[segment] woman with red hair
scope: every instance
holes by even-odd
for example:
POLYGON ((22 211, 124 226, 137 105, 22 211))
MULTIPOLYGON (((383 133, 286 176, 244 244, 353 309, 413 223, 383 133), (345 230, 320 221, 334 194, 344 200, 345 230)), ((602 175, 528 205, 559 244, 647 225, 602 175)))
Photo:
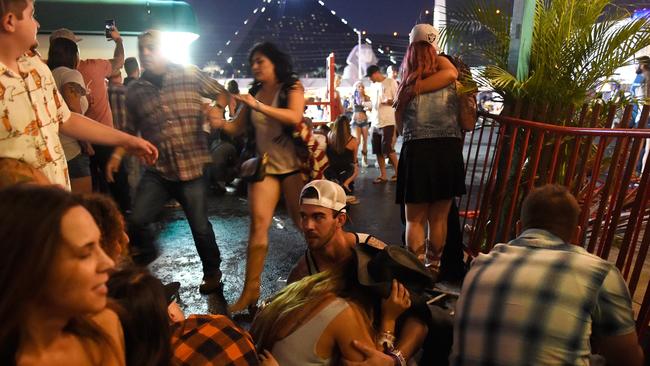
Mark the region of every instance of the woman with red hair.
POLYGON ((458 100, 454 82, 458 76, 457 70, 445 56, 439 56, 436 49, 437 30, 429 24, 419 24, 414 27, 410 35, 410 43, 401 68, 402 82, 399 87, 396 105, 396 115, 397 129, 403 136, 404 140, 398 166, 398 172, 396 202, 405 205, 406 227, 406 245, 427 265, 437 266, 447 236, 447 218, 453 197, 459 196, 465 193, 464 172, 462 153, 462 134, 458 119, 458 100), (428 235, 424 234, 428 224, 428 235))

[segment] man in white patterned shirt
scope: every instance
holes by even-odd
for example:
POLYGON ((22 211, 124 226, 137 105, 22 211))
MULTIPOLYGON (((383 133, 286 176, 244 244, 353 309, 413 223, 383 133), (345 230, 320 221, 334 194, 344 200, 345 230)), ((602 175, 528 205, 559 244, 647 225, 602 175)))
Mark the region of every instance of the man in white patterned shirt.
POLYGON ((37 45, 36 36, 39 25, 34 16, 34 0, 0 0, 0 119, 2 123, 0 130, 0 157, 12 158, 24 161, 42 171, 51 183, 60 185, 69 190, 70 186, 65 157, 58 135, 59 131, 73 138, 106 145, 121 145, 151 162, 157 158, 157 150, 153 145, 142 139, 111 129, 78 114, 70 112, 57 89, 52 75, 47 66, 36 56, 25 55, 37 45))

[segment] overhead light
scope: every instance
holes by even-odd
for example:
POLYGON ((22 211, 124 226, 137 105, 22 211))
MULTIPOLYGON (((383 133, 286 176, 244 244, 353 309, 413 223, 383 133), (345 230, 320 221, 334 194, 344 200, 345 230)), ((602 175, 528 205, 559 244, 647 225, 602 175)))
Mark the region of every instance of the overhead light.
POLYGON ((318 3, 322 6, 324 6, 325 5, 323 1, 321 0, 319 0, 318 3))
POLYGON ((232 57, 229 57, 226 61, 228 62, 226 63, 231 63, 232 61, 232 57))
POLYGON ((191 64, 190 53, 190 44, 200 37, 199 35, 191 32, 162 32, 162 52, 166 59, 179 64, 191 64))

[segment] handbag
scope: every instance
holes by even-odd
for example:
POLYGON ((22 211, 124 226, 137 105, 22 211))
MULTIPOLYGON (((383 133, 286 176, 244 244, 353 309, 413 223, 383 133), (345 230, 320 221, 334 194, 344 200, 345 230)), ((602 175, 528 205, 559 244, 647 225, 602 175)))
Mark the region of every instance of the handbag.
POLYGON ((240 167, 240 172, 239 176, 245 181, 250 182, 257 182, 261 181, 265 178, 266 174, 266 167, 268 163, 268 155, 269 154, 265 153, 261 156, 256 156, 248 159, 243 162, 240 167))

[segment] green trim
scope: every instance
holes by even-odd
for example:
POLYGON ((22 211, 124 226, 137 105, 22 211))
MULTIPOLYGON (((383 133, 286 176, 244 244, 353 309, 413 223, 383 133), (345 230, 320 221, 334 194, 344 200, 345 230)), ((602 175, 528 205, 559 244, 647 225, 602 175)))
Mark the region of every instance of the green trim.
POLYGON ((198 23, 194 11, 190 5, 183 1, 167 1, 153 0, 149 1, 137 0, 38 0, 36 4, 36 17, 41 25, 39 32, 46 34, 63 27, 68 28, 80 35, 99 35, 105 33, 103 28, 105 19, 115 19, 117 27, 122 35, 136 35, 147 29, 158 29, 164 31, 189 32, 199 34, 198 23))

